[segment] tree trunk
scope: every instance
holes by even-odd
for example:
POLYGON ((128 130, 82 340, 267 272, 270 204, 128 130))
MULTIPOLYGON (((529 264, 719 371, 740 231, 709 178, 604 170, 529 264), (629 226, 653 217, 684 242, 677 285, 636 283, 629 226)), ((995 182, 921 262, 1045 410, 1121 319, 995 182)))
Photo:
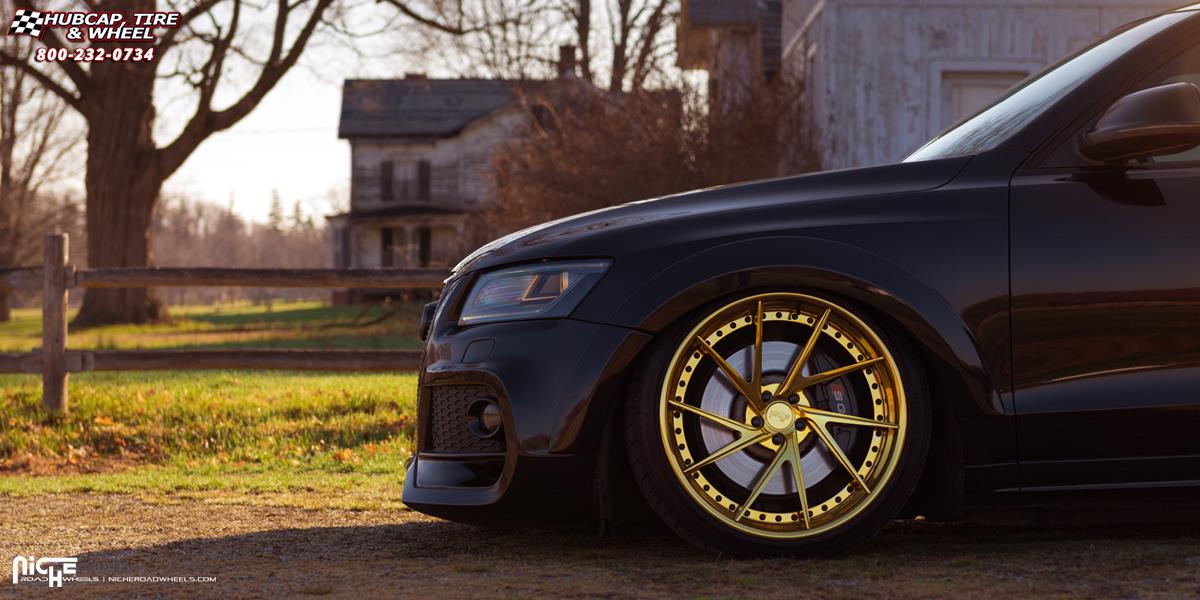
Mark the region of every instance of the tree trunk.
MULTIPOLYGON (((93 64, 91 102, 88 106, 88 155, 86 171, 88 264, 91 268, 142 267, 151 265, 150 238, 153 212, 164 178, 151 133, 154 121, 153 92, 153 67, 148 63, 97 62, 93 64)), ((164 319, 167 314, 161 302, 148 289, 88 289, 75 323, 76 327, 115 323, 145 323, 164 319)))
MULTIPOLYGON (((151 220, 161 181, 133 174, 123 176, 117 172, 110 172, 100 181, 93 183, 90 166, 87 189, 87 242, 89 266, 93 268, 140 267, 151 265, 150 244, 150 232, 151 220)), ((166 319, 165 306, 146 288, 134 289, 90 289, 86 291, 81 309, 74 322, 75 326, 90 326, 114 323, 145 323, 166 319)))
POLYGON ((0 290, 0 322, 7 322, 11 321, 10 292, 7 290, 0 290))

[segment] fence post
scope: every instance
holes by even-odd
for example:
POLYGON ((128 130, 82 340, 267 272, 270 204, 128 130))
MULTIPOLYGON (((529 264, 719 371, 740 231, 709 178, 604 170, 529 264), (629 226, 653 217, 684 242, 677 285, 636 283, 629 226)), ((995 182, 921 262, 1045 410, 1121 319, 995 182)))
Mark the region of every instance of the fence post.
POLYGON ((67 367, 66 362, 68 289, 67 285, 68 263, 67 234, 54 234, 44 236, 44 251, 42 313, 43 318, 42 333, 43 407, 54 412, 65 413, 68 408, 67 367))

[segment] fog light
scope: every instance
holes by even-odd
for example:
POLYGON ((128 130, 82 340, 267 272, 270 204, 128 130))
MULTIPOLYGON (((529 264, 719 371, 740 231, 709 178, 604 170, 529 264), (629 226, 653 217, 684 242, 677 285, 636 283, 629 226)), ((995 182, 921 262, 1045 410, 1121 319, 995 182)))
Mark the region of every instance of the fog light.
POLYGON ((472 434, 481 439, 487 439, 495 437, 500 431, 502 426, 502 421, 499 407, 493 399, 481 399, 471 404, 467 409, 468 427, 472 434))

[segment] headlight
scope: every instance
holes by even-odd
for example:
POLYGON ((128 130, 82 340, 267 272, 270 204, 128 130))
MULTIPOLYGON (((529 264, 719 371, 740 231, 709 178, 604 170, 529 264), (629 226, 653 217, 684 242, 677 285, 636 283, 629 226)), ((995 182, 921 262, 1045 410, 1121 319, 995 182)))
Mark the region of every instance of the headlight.
POLYGON ((518 266, 484 274, 474 283, 459 317, 459 326, 489 322, 541 318, 565 317, 573 310, 609 267, 611 261, 594 260, 590 261, 565 262, 518 266))

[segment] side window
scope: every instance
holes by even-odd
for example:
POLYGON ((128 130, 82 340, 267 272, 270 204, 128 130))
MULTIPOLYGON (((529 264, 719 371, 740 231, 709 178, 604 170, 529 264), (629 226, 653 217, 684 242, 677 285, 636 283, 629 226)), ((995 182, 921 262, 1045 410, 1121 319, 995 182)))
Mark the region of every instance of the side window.
MULTIPOLYGON (((1200 88, 1200 44, 1191 48, 1168 63, 1141 82, 1137 88, 1144 89, 1166 84, 1184 82, 1193 84, 1200 88)), ((1149 162, 1158 163, 1189 162, 1200 162, 1200 148, 1196 148, 1181 153, 1152 157, 1149 162)))

